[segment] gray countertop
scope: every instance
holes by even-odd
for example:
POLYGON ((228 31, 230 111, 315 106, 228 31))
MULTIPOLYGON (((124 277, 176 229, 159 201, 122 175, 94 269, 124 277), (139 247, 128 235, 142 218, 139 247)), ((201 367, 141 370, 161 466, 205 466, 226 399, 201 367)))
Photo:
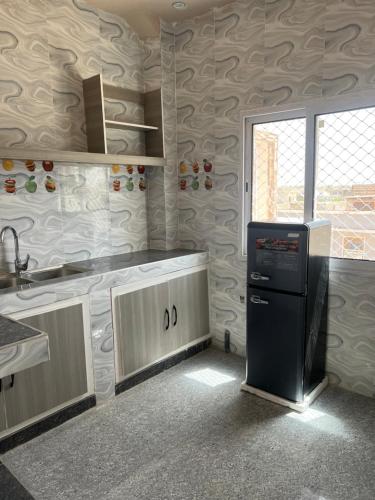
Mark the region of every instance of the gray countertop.
POLYGON ((0 315, 0 379, 32 367, 49 360, 49 340, 47 334, 43 332, 13 320, 4 316, 0 315))
POLYGON ((44 333, 21 323, 1 315, 0 316, 0 349, 16 343, 23 342, 33 338, 44 334, 44 333))
MULTIPOLYGON (((186 256, 194 254, 204 253, 204 250, 145 250, 143 251, 133 252, 111 256, 102 257, 68 263, 69 265, 85 270, 77 274, 41 281, 36 281, 11 288, 0 289, 0 297, 7 294, 23 290, 27 290, 53 284, 63 283, 64 282, 102 274, 119 270, 125 270, 131 268, 186 256)), ((27 272, 24 276, 27 278, 27 272)))
POLYGON ((120 269, 126 269, 131 267, 140 266, 164 260, 172 259, 196 253, 200 253, 203 251, 185 250, 145 250, 143 251, 133 252, 129 253, 86 260, 72 263, 71 265, 88 269, 90 275, 114 271, 120 269))

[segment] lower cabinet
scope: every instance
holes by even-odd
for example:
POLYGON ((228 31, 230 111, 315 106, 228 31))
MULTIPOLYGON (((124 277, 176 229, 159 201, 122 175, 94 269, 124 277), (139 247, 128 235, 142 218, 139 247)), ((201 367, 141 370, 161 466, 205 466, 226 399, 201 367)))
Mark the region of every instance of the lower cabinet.
POLYGON ((182 272, 171 273, 158 279, 123 287, 112 288, 116 362, 116 376, 117 382, 190 343, 209 334, 209 317, 207 268, 195 268, 182 272))
POLYGON ((131 373, 152 362, 155 358, 163 356, 163 337, 167 325, 166 312, 169 308, 168 283, 162 283, 118 296, 115 301, 115 324, 117 351, 117 370, 122 376, 131 373))
POLYGON ((93 392, 91 355, 88 333, 85 329, 85 314, 89 314, 83 303, 68 305, 69 301, 65 301, 61 303, 56 303, 53 310, 39 309, 23 312, 24 316, 19 314, 12 316, 24 323, 48 333, 50 350, 50 360, 28 369, 15 374, 13 383, 9 383, 10 377, 4 378, 2 394, 5 405, 6 423, 7 428, 11 428, 70 402, 93 392))
POLYGON ((201 271, 176 278, 169 281, 170 299, 172 328, 175 328, 174 334, 177 339, 178 345, 183 345, 205 335, 209 332, 209 313, 208 294, 207 271, 201 271))

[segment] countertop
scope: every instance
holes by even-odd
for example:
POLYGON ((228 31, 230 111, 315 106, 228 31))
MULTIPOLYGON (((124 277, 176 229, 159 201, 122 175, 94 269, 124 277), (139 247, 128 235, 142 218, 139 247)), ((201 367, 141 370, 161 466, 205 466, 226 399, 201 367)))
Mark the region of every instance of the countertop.
POLYGON ((13 320, 4 316, 0 315, 0 379, 49 360, 49 340, 47 334, 24 324, 13 320))
POLYGON ((41 335, 45 335, 44 333, 17 321, 11 319, 4 316, 0 315, 0 349, 8 346, 12 344, 23 342, 41 335))
MULTIPOLYGON (((83 273, 86 275, 100 274, 121 269, 121 270, 161 261, 172 259, 189 255, 196 253, 202 253, 202 251, 186 250, 146 250, 142 251, 134 252, 129 253, 92 259, 75 262, 71 263, 72 266, 81 267, 87 269, 89 273, 83 273)), ((79 276, 83 276, 82 272, 79 276)))
MULTIPOLYGON (((143 250, 145 251, 131 252, 129 253, 71 262, 66 264, 72 267, 78 268, 84 272, 42 281, 36 281, 10 288, 0 289, 0 298, 4 295, 13 293, 19 291, 29 290, 43 286, 63 283, 77 279, 99 275, 119 270, 126 270, 135 267, 141 267, 145 265, 192 255, 206 253, 204 250, 143 250)), ((22 275, 27 279, 27 272, 22 275)))

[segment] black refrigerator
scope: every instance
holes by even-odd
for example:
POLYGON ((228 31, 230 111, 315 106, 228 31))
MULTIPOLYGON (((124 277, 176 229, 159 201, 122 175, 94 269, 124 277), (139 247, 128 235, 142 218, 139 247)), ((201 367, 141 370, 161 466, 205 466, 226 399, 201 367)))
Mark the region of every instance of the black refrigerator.
POLYGON ((252 222, 248 223, 247 307, 247 363, 246 384, 253 387, 293 402, 301 402, 325 377, 326 336, 329 262, 331 229, 329 221, 318 220, 310 223, 274 223, 252 222))

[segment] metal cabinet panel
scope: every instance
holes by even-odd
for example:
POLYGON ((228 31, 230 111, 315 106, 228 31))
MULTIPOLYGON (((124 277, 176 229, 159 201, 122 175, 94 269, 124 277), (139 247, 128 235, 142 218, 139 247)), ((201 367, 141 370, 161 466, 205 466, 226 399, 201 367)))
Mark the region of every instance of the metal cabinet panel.
POLYGON ((87 380, 84 335, 83 314, 82 305, 78 304, 22 319, 22 322, 48 333, 50 348, 50 361, 15 374, 14 386, 4 391, 6 411, 8 427, 12 427, 84 394, 88 391, 87 380))
POLYGON ((207 271, 203 270, 170 280, 169 284, 170 294, 170 301, 172 328, 171 333, 177 340, 177 347, 182 346, 192 341, 209 333, 209 309, 208 294, 207 271))
POLYGON ((117 379, 121 380, 127 375, 153 362, 165 354, 168 329, 167 329, 169 306, 168 283, 162 283, 118 296, 115 300, 115 316, 117 379))

